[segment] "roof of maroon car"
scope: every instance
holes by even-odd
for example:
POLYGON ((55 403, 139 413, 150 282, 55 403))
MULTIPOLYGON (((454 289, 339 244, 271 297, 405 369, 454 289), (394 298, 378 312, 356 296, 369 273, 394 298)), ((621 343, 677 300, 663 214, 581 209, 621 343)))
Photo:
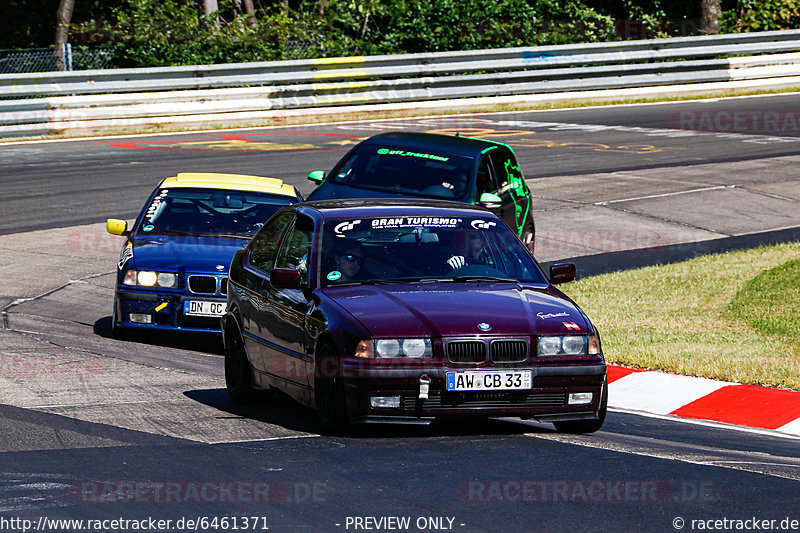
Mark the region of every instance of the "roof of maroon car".
POLYGON ((469 217, 476 216, 496 218, 494 214, 482 207, 456 202, 426 199, 388 198, 368 199, 343 199, 312 201, 294 205, 298 208, 311 208, 321 214, 324 218, 329 219, 360 217, 377 217, 413 215, 422 216, 464 216, 469 217))

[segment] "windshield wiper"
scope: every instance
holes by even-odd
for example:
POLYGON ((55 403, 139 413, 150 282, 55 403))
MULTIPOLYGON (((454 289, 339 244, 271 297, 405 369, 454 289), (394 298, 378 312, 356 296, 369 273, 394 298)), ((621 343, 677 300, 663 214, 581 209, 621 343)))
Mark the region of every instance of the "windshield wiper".
POLYGON ((328 285, 329 288, 336 287, 347 286, 370 285, 400 284, 414 283, 418 281, 417 279, 411 280, 405 280, 400 279, 396 280, 362 280, 339 283, 328 285))
POLYGON ((234 238, 247 240, 249 241, 252 237, 252 235, 239 234, 235 233, 219 233, 217 234, 208 234, 211 236, 217 237, 234 238))
POLYGON ((148 238, 155 236, 182 236, 205 237, 219 237, 243 239, 250 240, 253 236, 237 233, 220 233, 206 232, 182 230, 162 230, 157 232, 145 233, 139 235, 148 238))
POLYGON ((471 276, 461 276, 437 278, 426 278, 420 277, 389 279, 361 280, 357 280, 329 285, 329 287, 371 285, 405 284, 449 282, 491 282, 519 284, 519 281, 515 279, 489 276, 483 276, 473 275, 471 276))
POLYGON ((495 282, 520 283, 516 279, 488 276, 468 275, 463 276, 455 276, 449 279, 455 282, 479 282, 484 281, 491 282, 495 282))

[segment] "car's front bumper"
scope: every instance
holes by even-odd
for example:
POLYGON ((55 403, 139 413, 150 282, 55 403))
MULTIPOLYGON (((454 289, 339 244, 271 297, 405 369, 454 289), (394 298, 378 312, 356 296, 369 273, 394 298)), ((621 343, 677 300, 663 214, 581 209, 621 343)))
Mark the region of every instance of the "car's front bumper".
POLYGON ((176 331, 194 333, 221 333, 220 316, 195 316, 187 315, 184 311, 185 302, 191 300, 198 300, 221 303, 226 303, 225 297, 188 294, 181 291, 168 291, 133 289, 122 287, 118 287, 115 293, 115 316, 117 321, 114 327, 119 327, 134 331, 176 331), (149 316, 150 323, 135 322, 130 319, 132 313, 142 316, 149 316))
POLYGON ((362 365, 345 361, 341 369, 345 388, 350 420, 366 422, 400 422, 421 423, 437 417, 464 416, 506 416, 536 419, 549 422, 596 419, 600 410, 602 391, 606 378, 606 363, 566 365, 525 366, 533 372, 532 388, 524 390, 452 392, 445 390, 446 372, 462 369, 443 367, 384 368, 366 368, 362 365), (370 401, 375 397, 399 397, 399 407, 374 407, 370 401), (570 404, 570 394, 592 392, 592 400, 588 403, 570 404))

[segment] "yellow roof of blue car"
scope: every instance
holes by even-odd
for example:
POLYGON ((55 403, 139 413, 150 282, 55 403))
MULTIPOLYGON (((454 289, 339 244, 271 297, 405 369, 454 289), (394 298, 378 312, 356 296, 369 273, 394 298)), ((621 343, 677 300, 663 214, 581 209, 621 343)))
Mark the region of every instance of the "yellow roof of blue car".
POLYGON ((177 176, 164 179, 160 188, 208 188, 262 192, 294 197, 298 196, 295 188, 288 184, 284 184, 281 179, 257 176, 219 173, 177 173, 177 176))

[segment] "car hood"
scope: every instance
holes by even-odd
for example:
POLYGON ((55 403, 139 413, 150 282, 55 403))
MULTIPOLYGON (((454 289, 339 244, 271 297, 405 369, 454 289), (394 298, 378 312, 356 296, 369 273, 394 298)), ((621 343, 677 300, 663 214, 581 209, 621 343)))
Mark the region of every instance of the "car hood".
POLYGON ((485 335, 500 336, 509 335, 554 335, 587 333, 588 325, 583 315, 572 302, 539 289, 526 288, 510 284, 466 283, 435 283, 430 284, 339 287, 323 289, 323 293, 347 311, 376 337, 427 337, 485 335), (481 330, 478 324, 490 324, 490 331, 481 330))
POLYGON ((131 268, 142 270, 161 270, 171 272, 180 272, 211 273, 228 272, 232 258, 235 252, 247 244, 248 240, 241 238, 210 236, 179 235, 181 236, 156 236, 133 239, 133 257, 131 261, 131 268), (222 265, 222 270, 217 266, 222 265))

